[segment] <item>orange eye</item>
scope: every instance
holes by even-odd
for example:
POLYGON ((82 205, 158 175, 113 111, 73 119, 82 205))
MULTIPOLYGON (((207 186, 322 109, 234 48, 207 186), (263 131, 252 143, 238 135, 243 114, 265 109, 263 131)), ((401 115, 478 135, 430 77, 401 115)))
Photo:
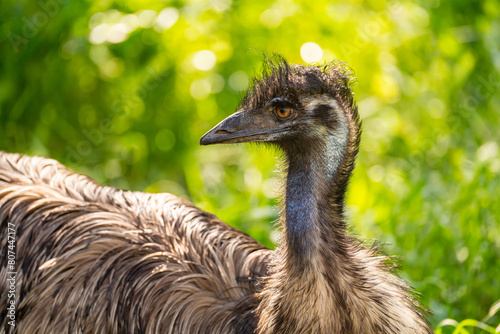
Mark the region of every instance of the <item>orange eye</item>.
POLYGON ((286 118, 290 116, 292 111, 291 108, 287 107, 277 107, 276 110, 276 114, 281 118, 286 118))

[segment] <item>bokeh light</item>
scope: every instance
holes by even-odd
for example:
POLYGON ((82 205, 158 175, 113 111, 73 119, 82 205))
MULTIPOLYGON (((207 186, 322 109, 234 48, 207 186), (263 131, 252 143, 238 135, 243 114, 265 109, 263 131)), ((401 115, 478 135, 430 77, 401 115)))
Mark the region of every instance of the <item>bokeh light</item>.
POLYGON ((192 61, 195 68, 199 70, 206 71, 210 70, 215 66, 216 62, 216 58, 215 54, 211 51, 207 50, 203 50, 196 52, 193 56, 192 61))
POLYGON ((321 47, 317 44, 313 42, 307 42, 302 45, 300 49, 300 54, 302 59, 307 63, 313 63, 317 62, 321 60, 323 55, 323 51, 321 47))

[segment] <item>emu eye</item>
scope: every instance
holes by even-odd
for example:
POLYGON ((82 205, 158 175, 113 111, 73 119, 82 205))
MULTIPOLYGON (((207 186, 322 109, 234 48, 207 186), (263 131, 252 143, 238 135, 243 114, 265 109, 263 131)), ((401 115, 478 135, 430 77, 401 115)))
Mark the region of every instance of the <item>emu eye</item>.
POLYGON ((293 110, 289 107, 277 107, 275 111, 277 115, 281 118, 286 118, 290 116, 292 111, 293 110))

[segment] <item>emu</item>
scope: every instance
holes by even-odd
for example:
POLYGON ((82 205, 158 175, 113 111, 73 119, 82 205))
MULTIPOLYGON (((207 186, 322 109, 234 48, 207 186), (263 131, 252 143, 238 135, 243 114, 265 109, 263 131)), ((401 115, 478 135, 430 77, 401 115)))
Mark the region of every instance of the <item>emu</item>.
POLYGON ((392 271, 390 257, 381 254, 375 246, 367 246, 349 233, 345 215, 345 193, 359 147, 361 125, 350 85, 352 74, 342 62, 334 62, 321 66, 291 65, 281 58, 267 59, 263 75, 256 79, 236 112, 221 122, 201 138, 201 145, 224 143, 265 142, 282 149, 287 165, 280 223, 281 237, 276 251, 267 249, 245 234, 232 228, 214 216, 171 194, 152 194, 126 191, 98 184, 88 177, 70 171, 54 160, 6 153, 0 153, 0 225, 2 264, 0 272, 0 320, 5 332, 30 333, 242 333, 275 334, 312 333, 367 334, 371 333, 418 334, 431 332, 424 317, 426 310, 416 299, 411 288, 392 271), (8 226, 15 229, 17 278, 15 282, 16 327, 7 325, 8 273, 6 258, 8 226))

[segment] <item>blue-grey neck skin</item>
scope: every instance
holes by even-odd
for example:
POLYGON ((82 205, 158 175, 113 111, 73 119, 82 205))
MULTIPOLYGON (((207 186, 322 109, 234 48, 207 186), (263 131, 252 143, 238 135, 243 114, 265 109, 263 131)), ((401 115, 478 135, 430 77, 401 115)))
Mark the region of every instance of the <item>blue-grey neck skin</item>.
POLYGON ((314 192, 315 186, 315 182, 312 178, 311 166, 306 166, 307 162, 302 162, 296 161, 290 164, 287 178, 286 195, 286 226, 288 241, 293 256, 308 258, 314 246, 314 242, 310 239, 317 233, 313 232, 315 227, 314 222, 318 219, 317 208, 317 199, 314 192))
POLYGON ((289 254, 294 257, 297 263, 308 263, 311 258, 318 250, 319 239, 323 233, 329 233, 333 239, 336 234, 334 229, 339 229, 341 225, 333 220, 341 216, 334 213, 344 204, 332 201, 332 193, 335 187, 336 175, 344 157, 347 145, 349 127, 345 115, 339 107, 335 104, 336 116, 335 129, 326 128, 322 131, 310 134, 310 138, 303 144, 294 145, 293 151, 286 151, 289 163, 286 185, 286 204, 285 208, 286 230, 288 240, 289 254), (332 231, 325 231, 325 226, 332 231))

